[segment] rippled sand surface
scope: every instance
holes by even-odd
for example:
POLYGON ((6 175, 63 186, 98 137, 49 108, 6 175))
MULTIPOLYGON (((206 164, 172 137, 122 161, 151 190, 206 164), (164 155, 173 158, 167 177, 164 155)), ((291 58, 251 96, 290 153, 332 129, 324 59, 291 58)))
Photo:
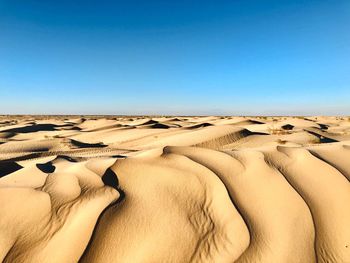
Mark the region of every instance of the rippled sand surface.
POLYGON ((346 117, 148 117, 41 116, 0 116, 0 261, 7 262, 245 262, 285 262, 350 262, 350 118, 346 117))

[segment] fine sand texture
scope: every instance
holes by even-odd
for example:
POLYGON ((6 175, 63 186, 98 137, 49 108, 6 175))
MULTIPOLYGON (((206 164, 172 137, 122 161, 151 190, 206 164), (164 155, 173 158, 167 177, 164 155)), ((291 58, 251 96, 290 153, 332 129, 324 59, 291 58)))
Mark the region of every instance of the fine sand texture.
POLYGON ((0 116, 0 262, 64 263, 81 262, 161 263, 165 262, 274 263, 350 263, 350 117, 221 117, 209 116, 203 117, 41 116, 0 116))

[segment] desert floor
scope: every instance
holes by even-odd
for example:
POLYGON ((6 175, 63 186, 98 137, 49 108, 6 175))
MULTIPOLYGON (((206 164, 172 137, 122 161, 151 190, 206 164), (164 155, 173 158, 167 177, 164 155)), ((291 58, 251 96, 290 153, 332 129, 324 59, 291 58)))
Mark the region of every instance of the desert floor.
POLYGON ((7 262, 146 262, 264 262, 268 263, 317 262, 350 262, 350 117, 152 117, 36 116, 0 116, 0 261, 7 262))

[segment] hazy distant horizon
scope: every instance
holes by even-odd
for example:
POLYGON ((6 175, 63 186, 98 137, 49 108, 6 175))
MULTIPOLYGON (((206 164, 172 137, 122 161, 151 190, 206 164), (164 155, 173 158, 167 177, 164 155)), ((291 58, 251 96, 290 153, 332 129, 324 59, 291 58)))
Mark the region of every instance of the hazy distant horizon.
POLYGON ((94 112, 50 112, 46 113, 34 112, 12 112, 8 113, 0 112, 0 115, 32 115, 34 116, 39 115, 48 116, 52 115, 63 116, 67 115, 68 116, 268 116, 306 116, 350 116, 350 110, 344 109, 335 108, 327 111, 296 111, 284 111, 275 110, 261 111, 260 113, 239 111, 226 112, 220 111, 195 111, 195 110, 191 112, 187 111, 183 112, 179 111, 169 112, 153 112, 149 111, 131 112, 116 112, 112 113, 104 112, 106 113, 94 112))
POLYGON ((34 1, 2 0, 0 4, 0 114, 66 114, 85 115, 89 114, 150 115, 350 115, 350 2, 345 0, 335 1, 275 1, 242 0, 238 1, 120 1, 34 1))
POLYGON ((126 109, 113 110, 77 111, 66 111, 57 109, 57 110, 43 112, 39 110, 35 111, 0 111, 0 115, 89 115, 93 115, 138 116, 163 116, 161 115, 168 116, 350 116, 350 106, 345 106, 343 107, 335 105, 331 106, 329 105, 317 108, 316 106, 312 107, 309 105, 305 105, 305 107, 300 108, 287 106, 283 107, 274 106, 270 108, 262 107, 258 110, 237 109, 227 110, 218 108, 206 109, 185 108, 181 107, 171 109, 165 108, 157 110, 150 110, 145 107, 144 108, 136 107, 139 109, 133 110, 126 110, 132 107, 126 107, 126 109))

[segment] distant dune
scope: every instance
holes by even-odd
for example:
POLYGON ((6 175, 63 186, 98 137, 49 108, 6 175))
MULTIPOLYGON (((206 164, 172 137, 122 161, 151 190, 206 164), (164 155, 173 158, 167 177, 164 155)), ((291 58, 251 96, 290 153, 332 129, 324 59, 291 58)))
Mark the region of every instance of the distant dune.
POLYGON ((350 262, 350 117, 144 117, 44 116, 1 116, 0 124, 0 261, 5 262, 158 262, 258 262, 275 263, 350 262))

